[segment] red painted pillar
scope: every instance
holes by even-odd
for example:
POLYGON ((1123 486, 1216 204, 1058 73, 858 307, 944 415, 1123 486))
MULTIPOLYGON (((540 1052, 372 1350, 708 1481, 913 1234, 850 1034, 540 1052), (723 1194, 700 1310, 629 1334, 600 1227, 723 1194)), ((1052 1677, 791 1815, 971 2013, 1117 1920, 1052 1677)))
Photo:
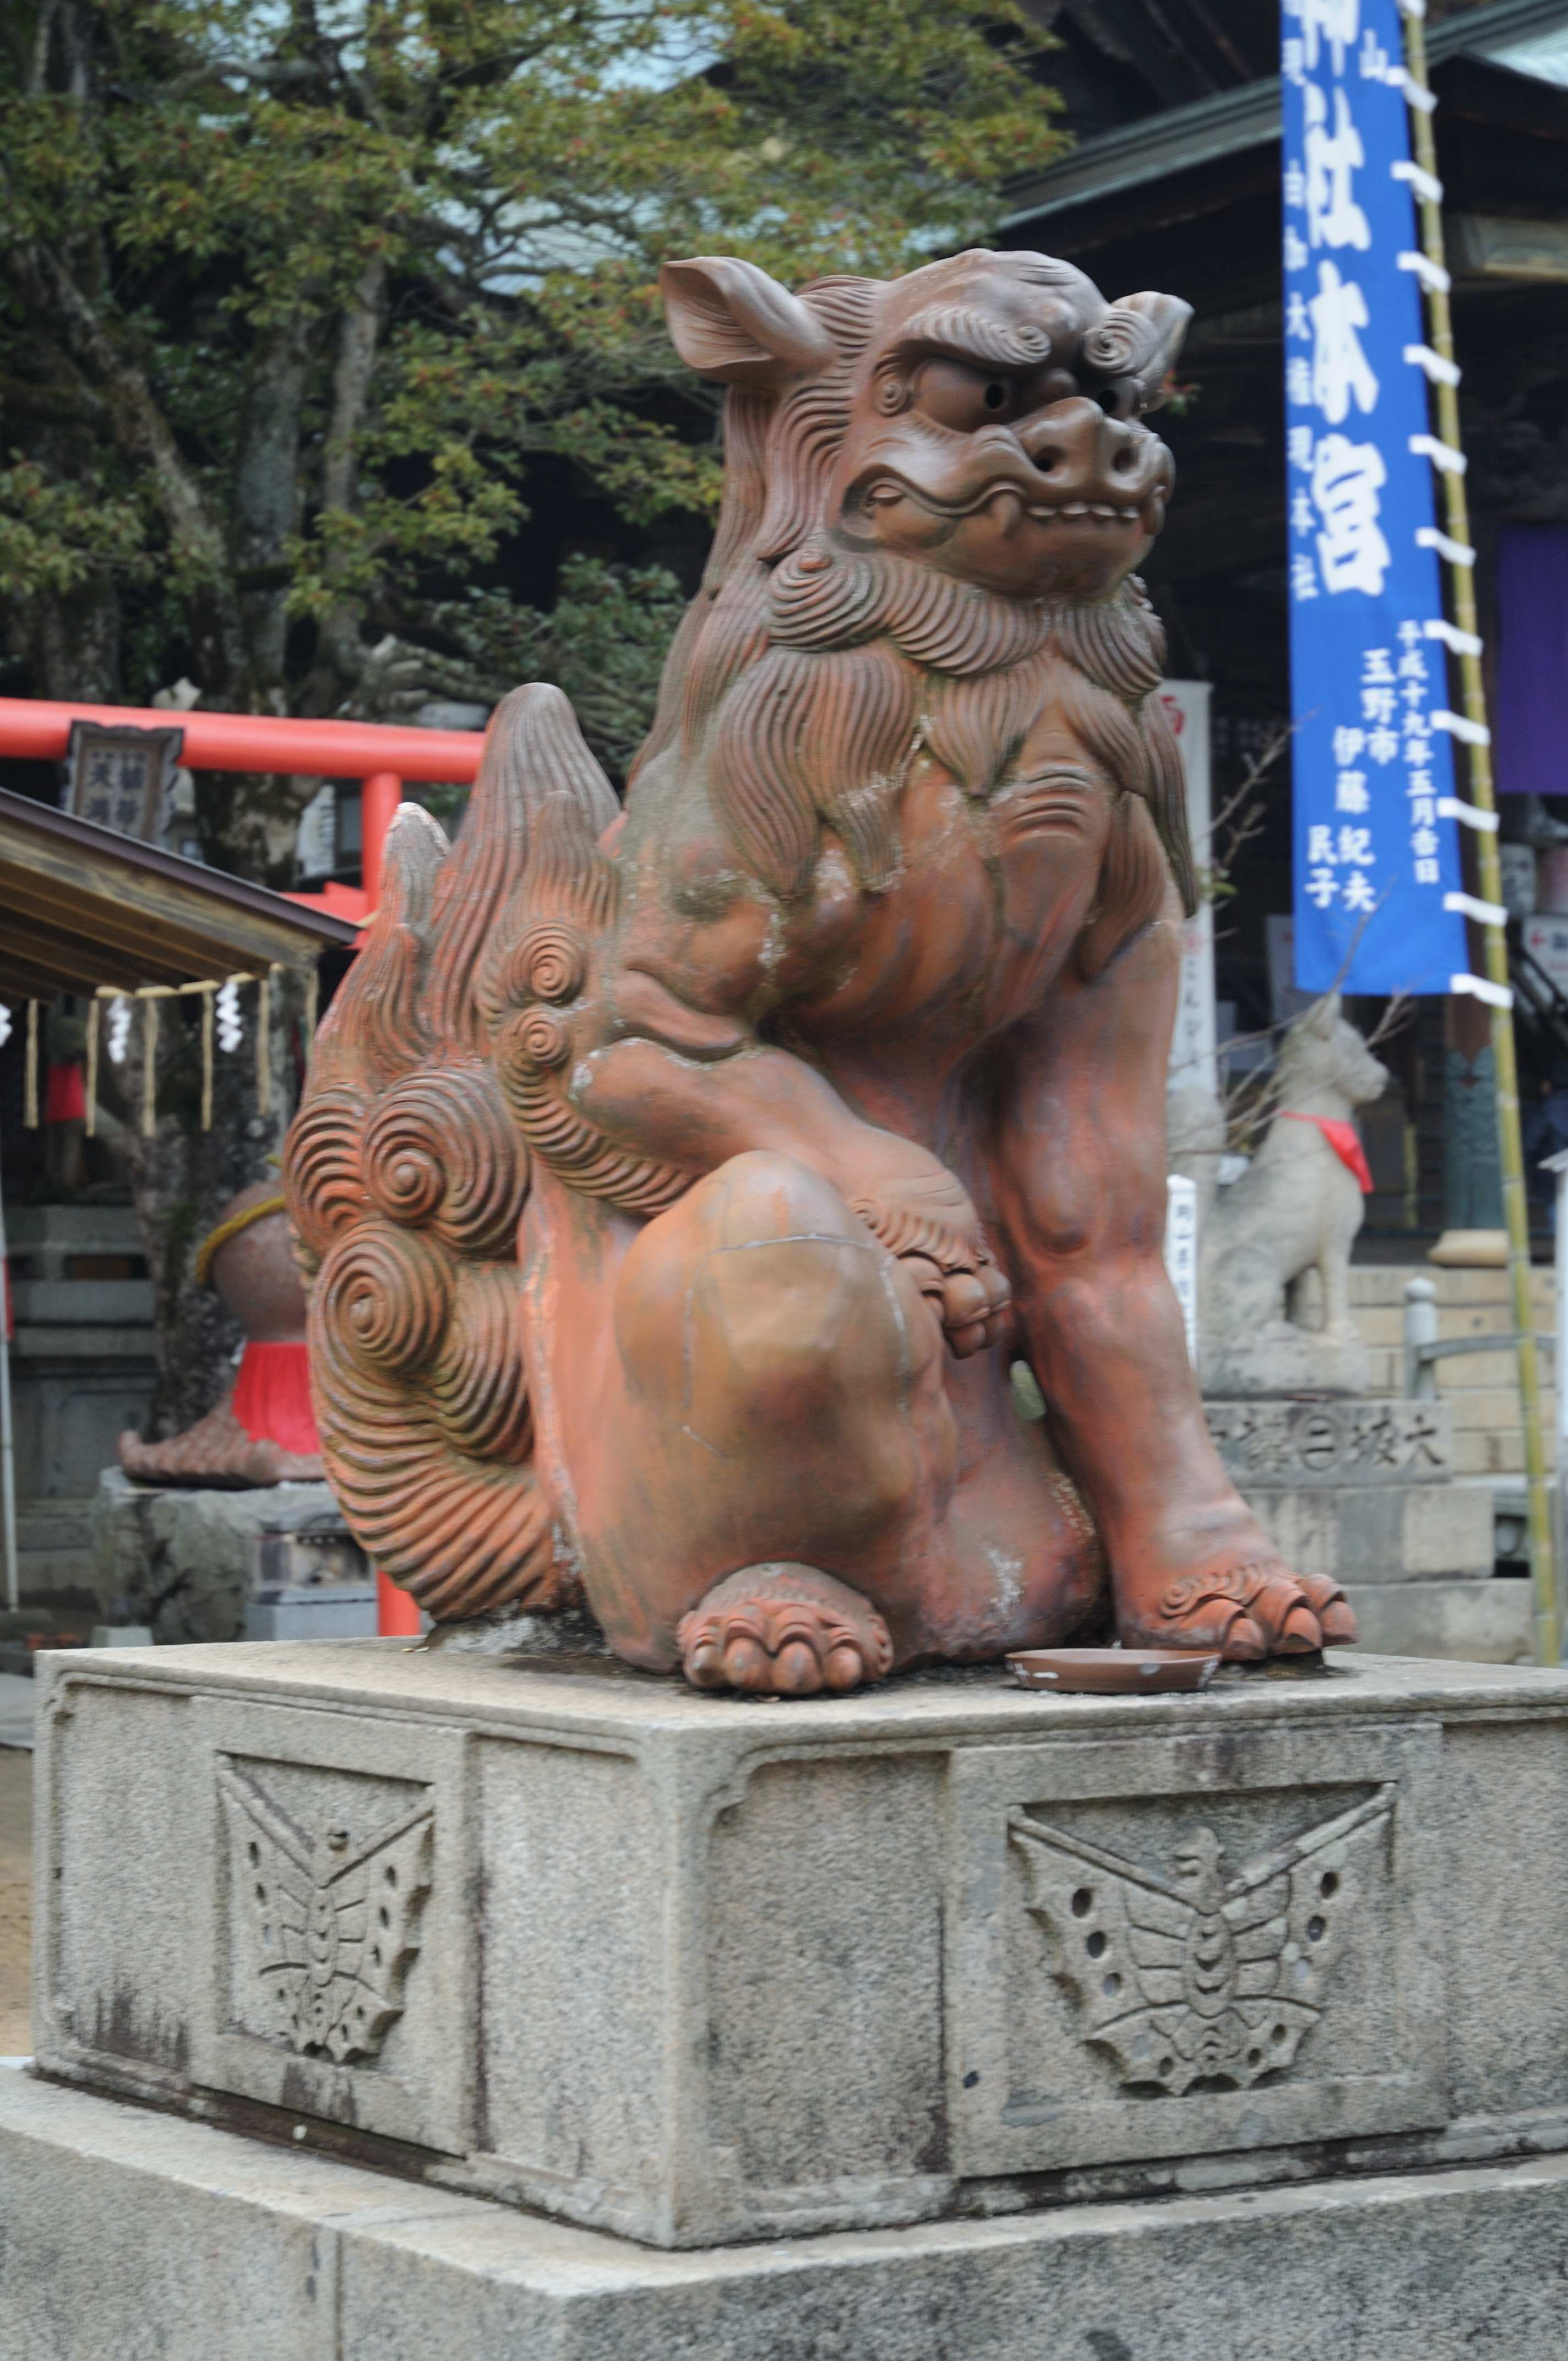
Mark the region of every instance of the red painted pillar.
POLYGON ((393 1584, 378 1567, 376 1576, 378 1601, 378 1631, 380 1636, 419 1637, 422 1630, 422 1612, 416 1600, 408 1593, 393 1584))
POLYGON ((362 783, 361 804, 362 878, 369 915, 378 908, 384 842, 402 796, 402 781, 397 774, 381 771, 366 776, 362 783))

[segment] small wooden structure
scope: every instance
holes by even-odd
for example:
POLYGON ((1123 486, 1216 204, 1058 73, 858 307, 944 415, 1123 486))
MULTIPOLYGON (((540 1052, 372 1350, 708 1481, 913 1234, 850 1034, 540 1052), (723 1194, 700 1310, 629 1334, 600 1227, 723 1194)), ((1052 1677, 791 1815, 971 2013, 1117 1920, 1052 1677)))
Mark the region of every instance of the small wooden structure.
POLYGON ((242 969, 262 977, 273 965, 301 972, 313 970, 323 950, 353 948, 359 929, 348 920, 0 788, 0 999, 13 1004, 108 988, 129 993, 148 985, 220 979, 242 969))
MULTIPOLYGON (((313 977, 323 950, 353 949, 359 928, 317 904, 297 901, 7 791, 0 790, 0 1000, 14 1010, 68 993, 92 998, 104 992, 132 994, 207 987, 241 974, 265 982, 279 968, 313 977)), ((0 1520, 7 1604, 16 1606, 17 1591, 11 1404, 5 1321, 0 1316, 0 1520)), ((5 1256, 4 1213, 0 1204, 0 1269, 5 1256)))

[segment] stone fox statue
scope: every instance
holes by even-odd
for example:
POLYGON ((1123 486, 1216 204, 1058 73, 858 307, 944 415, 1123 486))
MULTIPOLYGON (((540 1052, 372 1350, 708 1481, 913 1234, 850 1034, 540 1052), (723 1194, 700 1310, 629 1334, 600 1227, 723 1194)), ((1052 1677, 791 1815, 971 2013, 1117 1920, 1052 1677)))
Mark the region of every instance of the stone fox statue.
POLYGON ((411 808, 390 831, 383 905, 327 1023, 286 1159, 290 1203, 307 1265, 318 1416, 328 1469, 363 1545, 437 1618, 587 1604, 621 1657, 709 1686, 804 1695, 920 1664, 1104 1635, 1255 1658, 1355 1637, 1338 1587, 1288 1573, 1226 1477, 1211 1444, 1163 1260, 1165 1085, 1183 910, 1195 895, 1178 758, 1157 697, 1163 639, 1132 569, 1162 525, 1173 462, 1141 416, 1156 404, 1190 313, 1154 292, 1109 304, 1080 271, 1047 257, 971 251, 891 282, 828 277, 795 294, 738 259, 685 259, 663 272, 670 331, 687 362, 727 385, 725 500, 708 574, 674 641, 623 812, 554 688, 521 688, 498 709, 459 845, 411 808), (1049 1416, 1021 1423, 1008 1383, 1015 1358, 1035 1371, 1049 1416))

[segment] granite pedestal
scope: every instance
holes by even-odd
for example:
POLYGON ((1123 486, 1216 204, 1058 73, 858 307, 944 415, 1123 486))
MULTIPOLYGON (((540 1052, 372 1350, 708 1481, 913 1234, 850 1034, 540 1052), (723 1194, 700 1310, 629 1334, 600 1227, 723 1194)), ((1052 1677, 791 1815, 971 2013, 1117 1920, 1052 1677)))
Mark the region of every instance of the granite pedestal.
POLYGON ((395 2356, 428 2347, 518 2356, 1446 2356, 1493 2334, 1512 2361, 1562 2351, 1557 2267, 1568 2219, 1568 1675, 1344 1655, 1316 1678, 1234 1675, 1191 1698, 1063 1699, 1016 1692, 994 1674, 904 1681, 858 1698, 762 1704, 711 1697, 597 1660, 515 1660, 346 1642, 49 1658, 40 1699, 36 2051, 42 2076, 0 2092, 5 2316, 27 2324, 28 2355, 106 2349, 48 2337, 127 2302, 160 2353, 395 2356), (291 2343, 201 2341, 189 2315, 205 2284, 243 2320, 247 2271, 298 2315, 291 2343), (67 2256, 60 2224, 87 2208, 139 2225, 128 2273, 114 2239, 67 2256))

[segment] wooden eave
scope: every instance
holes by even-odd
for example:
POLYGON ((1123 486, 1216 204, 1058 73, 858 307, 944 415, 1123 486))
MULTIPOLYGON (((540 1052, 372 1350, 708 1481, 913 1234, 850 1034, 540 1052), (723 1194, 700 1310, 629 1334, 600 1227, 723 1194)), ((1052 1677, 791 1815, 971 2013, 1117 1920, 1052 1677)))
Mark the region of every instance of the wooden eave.
POLYGON ((0 998, 11 1001, 159 983, 174 984, 241 972, 262 973, 274 963, 297 971, 311 970, 323 950, 352 948, 359 930, 345 920, 5 790, 0 790, 0 998))
MULTIPOLYGON (((1043 172, 1022 179, 1006 192, 1011 204, 1000 225, 1005 244, 1019 247, 1036 237, 1072 255, 1161 225, 1223 210, 1277 179, 1277 149, 1282 135, 1281 86, 1277 75, 1140 118, 1087 142, 1043 172)), ((1568 24, 1568 0, 1501 0, 1428 27, 1428 65, 1438 80, 1444 114, 1493 122, 1510 132, 1559 140, 1568 134, 1568 93, 1494 60, 1497 50, 1568 24)))

